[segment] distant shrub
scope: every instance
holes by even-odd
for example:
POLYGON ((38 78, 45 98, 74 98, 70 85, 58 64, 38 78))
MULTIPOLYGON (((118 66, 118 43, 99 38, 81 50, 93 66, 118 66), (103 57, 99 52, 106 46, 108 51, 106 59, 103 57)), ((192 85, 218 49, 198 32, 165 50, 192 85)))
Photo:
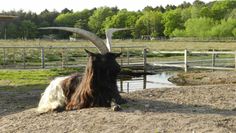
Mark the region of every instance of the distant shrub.
POLYGON ((233 30, 235 29, 236 25, 236 21, 235 19, 231 19, 231 18, 227 20, 221 20, 221 23, 212 28, 211 32, 211 36, 214 37, 231 37, 235 36, 233 30))
POLYGON ((235 38, 236 36, 236 28, 234 28, 232 32, 232 33, 234 36, 235 38))

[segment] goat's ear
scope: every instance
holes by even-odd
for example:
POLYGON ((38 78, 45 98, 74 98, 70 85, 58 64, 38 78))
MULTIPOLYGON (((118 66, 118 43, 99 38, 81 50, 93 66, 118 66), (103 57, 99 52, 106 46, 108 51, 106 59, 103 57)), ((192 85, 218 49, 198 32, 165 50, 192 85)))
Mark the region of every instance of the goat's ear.
POLYGON ((95 54, 91 52, 86 49, 84 49, 86 53, 90 56, 96 55, 95 54))
POLYGON ((115 53, 114 56, 115 54, 115 58, 120 57, 122 55, 121 51, 120 53, 115 53))

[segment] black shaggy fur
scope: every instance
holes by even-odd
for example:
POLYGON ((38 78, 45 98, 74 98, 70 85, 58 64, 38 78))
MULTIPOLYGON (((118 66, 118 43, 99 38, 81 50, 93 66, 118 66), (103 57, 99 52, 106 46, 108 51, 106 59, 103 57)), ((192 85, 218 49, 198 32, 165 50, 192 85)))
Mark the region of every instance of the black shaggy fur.
POLYGON ((72 96, 67 105, 66 109, 68 110, 85 108, 92 107, 110 107, 113 100, 116 104, 121 104, 126 102, 126 100, 122 99, 118 91, 117 84, 117 76, 119 73, 121 69, 120 70, 120 65, 117 63, 116 58, 120 56, 122 54, 111 53, 107 53, 103 55, 101 54, 97 54, 90 52, 86 50, 89 56, 89 60, 83 77, 82 78, 81 83, 76 87, 72 96))

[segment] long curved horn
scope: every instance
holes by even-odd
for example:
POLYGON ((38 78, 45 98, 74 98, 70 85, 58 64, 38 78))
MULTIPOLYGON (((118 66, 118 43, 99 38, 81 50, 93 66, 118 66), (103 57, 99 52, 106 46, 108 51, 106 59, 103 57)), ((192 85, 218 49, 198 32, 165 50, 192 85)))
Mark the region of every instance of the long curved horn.
POLYGON ((80 35, 84 38, 90 40, 97 48, 101 54, 105 54, 105 53, 109 52, 109 51, 104 42, 104 41, 93 33, 90 32, 82 29, 69 27, 43 27, 38 29, 53 29, 66 31, 79 34, 80 35))
POLYGON ((106 45, 109 51, 111 51, 111 42, 113 33, 119 31, 127 30, 131 30, 133 28, 109 28, 111 29, 107 29, 106 32, 106 45))

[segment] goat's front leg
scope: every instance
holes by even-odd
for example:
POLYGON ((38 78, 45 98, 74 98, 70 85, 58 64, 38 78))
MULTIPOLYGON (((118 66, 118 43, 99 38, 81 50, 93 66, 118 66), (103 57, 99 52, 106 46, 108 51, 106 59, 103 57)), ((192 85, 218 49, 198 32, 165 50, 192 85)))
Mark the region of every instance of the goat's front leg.
POLYGON ((128 102, 127 100, 123 99, 119 93, 118 88, 116 87, 113 89, 112 96, 114 99, 116 104, 124 104, 128 102))

